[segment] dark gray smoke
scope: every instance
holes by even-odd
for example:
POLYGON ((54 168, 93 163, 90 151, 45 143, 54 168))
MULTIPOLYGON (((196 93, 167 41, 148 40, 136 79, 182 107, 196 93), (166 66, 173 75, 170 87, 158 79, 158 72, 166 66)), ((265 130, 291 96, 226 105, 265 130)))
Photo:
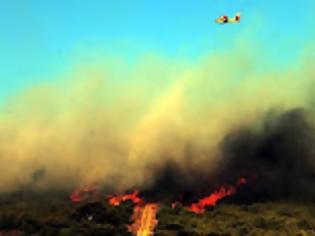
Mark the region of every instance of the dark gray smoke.
MULTIPOLYGON (((218 181, 214 181, 215 176, 202 170, 194 169, 182 169, 180 166, 173 162, 167 162, 160 168, 157 171, 154 184, 152 186, 145 189, 141 192, 142 196, 151 201, 165 201, 172 202, 178 200, 182 201, 184 203, 188 203, 196 200, 208 194, 216 188, 218 181)), ((189 156, 186 158, 193 158, 193 156, 189 156)))
MULTIPOLYGON (((213 173, 205 171, 183 169, 174 163, 167 163, 160 168, 157 173, 154 185, 144 190, 142 194, 150 199, 164 199, 170 200, 179 199, 185 202, 190 202, 195 200, 212 192, 222 185, 230 186, 235 184, 240 177, 244 177, 248 180, 248 184, 239 188, 236 194, 232 197, 233 201, 246 202, 286 199, 305 200, 315 198, 315 132, 311 113, 303 109, 295 109, 284 112, 270 111, 260 123, 250 126, 239 128, 238 130, 228 133, 224 139, 221 146, 222 154, 222 159, 218 169, 213 173)), ((190 154, 186 157, 187 160, 194 158, 193 153, 186 151, 190 154)))
POLYGON ((221 173, 221 178, 228 182, 233 181, 240 176, 249 176, 249 184, 244 191, 239 192, 239 195, 244 195, 238 199, 245 198, 248 200, 266 200, 289 199, 310 199, 315 197, 315 173, 314 169, 315 153, 315 137, 314 126, 309 112, 302 109, 294 109, 281 114, 274 112, 268 114, 260 127, 246 127, 231 133, 225 138, 222 147, 225 163, 224 167, 221 173))

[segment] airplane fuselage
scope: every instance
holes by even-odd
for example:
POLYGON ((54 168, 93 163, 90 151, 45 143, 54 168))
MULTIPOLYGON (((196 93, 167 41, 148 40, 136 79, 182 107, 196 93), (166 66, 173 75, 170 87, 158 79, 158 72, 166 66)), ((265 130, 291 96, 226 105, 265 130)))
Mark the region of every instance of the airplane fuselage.
POLYGON ((231 18, 227 16, 222 16, 216 19, 215 22, 219 24, 235 23, 239 23, 240 21, 240 13, 239 13, 237 14, 236 15, 236 16, 231 18))

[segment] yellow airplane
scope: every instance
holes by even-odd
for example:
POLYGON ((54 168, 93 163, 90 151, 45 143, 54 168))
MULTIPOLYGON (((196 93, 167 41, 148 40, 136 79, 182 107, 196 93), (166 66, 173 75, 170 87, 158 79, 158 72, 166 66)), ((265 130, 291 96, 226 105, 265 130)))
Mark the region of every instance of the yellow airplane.
POLYGON ((232 18, 227 17, 229 16, 221 16, 214 21, 219 24, 234 23, 239 23, 241 18, 241 15, 242 14, 238 13, 232 18))

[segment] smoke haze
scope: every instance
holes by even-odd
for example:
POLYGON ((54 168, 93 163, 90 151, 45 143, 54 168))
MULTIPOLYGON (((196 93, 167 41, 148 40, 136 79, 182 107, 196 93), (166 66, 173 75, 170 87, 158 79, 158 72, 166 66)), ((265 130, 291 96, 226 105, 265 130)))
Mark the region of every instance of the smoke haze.
MULTIPOLYGON (((127 71, 122 64, 120 68, 95 69, 93 70, 80 68, 54 83, 39 84, 11 99, 2 110, 0 121, 0 192, 16 191, 27 185, 36 190, 55 189, 70 189, 94 183, 102 185, 119 193, 135 187, 150 192, 154 192, 167 181, 173 184, 173 194, 181 191, 188 192, 197 185, 204 189, 206 184, 213 189, 219 180, 225 182, 234 181, 242 174, 253 171, 258 176, 271 170, 271 183, 275 183, 278 175, 281 180, 275 187, 281 185, 283 180, 293 181, 298 178, 305 184, 314 173, 311 159, 314 157, 313 117, 311 89, 314 81, 314 71, 308 67, 306 62, 299 67, 288 71, 262 71, 256 70, 257 59, 243 60, 244 56, 236 54, 211 55, 197 64, 184 66, 160 60, 142 62, 127 71), (287 161, 280 161, 285 154, 287 161), (298 165, 298 173, 293 168, 298 165)), ((285 194, 297 193, 295 189, 285 194)))

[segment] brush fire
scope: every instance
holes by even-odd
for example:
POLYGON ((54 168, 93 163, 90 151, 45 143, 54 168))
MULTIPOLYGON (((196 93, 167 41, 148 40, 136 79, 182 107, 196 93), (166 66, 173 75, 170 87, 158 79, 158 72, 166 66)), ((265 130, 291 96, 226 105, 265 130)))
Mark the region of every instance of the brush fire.
POLYGON ((138 236, 169 235, 269 235, 315 235, 315 218, 314 189, 315 177, 311 161, 314 153, 310 149, 314 137, 312 128, 308 122, 305 111, 293 110, 267 119, 263 125, 261 131, 247 127, 229 134, 221 145, 225 158, 224 163, 215 174, 201 171, 192 172, 187 176, 179 166, 169 162, 156 171, 155 182, 145 187, 135 188, 122 194, 117 194, 101 184, 93 184, 75 190, 68 194, 68 190, 34 192, 29 187, 14 193, 2 194, 0 200, 0 229, 1 235, 130 235, 138 236))
POLYGON ((184 66, 148 58, 143 64, 129 65, 118 70, 120 63, 106 67, 107 73, 94 73, 90 67, 85 74, 80 69, 73 79, 61 80, 59 86, 39 86, 24 92, 0 111, 0 236, 45 235, 172 236, 315 235, 315 124, 314 93, 309 91, 314 83, 314 70, 306 64, 302 67, 295 66, 290 72, 261 72, 262 52, 257 61, 251 56, 247 62, 243 54, 210 56, 201 63, 184 66))
MULTIPOLYGON (((130 201, 135 205, 133 211, 132 217, 131 218, 132 224, 127 226, 129 232, 136 236, 153 236, 155 228, 158 223, 158 219, 156 219, 159 203, 146 203, 139 195, 139 191, 133 191, 133 192, 120 195, 111 195, 107 196, 107 200, 110 205, 114 206, 118 206, 124 202, 130 201)), ((192 212, 196 214, 200 214, 204 213, 207 206, 215 206, 219 200, 225 197, 233 194, 237 192, 237 187, 248 182, 245 178, 240 178, 235 186, 225 187, 223 186, 218 190, 212 193, 208 196, 201 199, 197 202, 185 207, 186 210, 192 212)), ((71 201, 75 203, 92 200, 95 196, 96 188, 94 187, 86 187, 86 188, 75 190, 70 196, 71 201)), ((177 208, 176 203, 171 203, 172 208, 177 208)), ((90 216, 91 221, 94 216, 90 216)))

